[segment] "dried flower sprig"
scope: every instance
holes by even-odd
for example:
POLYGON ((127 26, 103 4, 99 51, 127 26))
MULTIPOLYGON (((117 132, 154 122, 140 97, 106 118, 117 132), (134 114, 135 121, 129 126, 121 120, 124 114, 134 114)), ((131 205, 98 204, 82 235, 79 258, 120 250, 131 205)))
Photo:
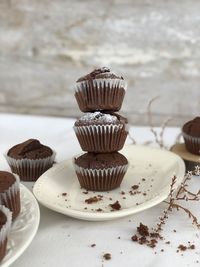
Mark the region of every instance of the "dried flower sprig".
MULTIPOLYGON (((155 142, 161 148, 167 148, 164 143, 164 135, 166 128, 168 124, 172 119, 173 118, 169 117, 164 121, 160 127, 161 128, 160 132, 156 131, 155 128, 153 121, 152 115, 152 111, 151 110, 153 102, 159 98, 159 96, 157 96, 153 98, 149 101, 147 108, 147 115, 148 125, 150 129, 150 130, 153 134, 154 138, 154 141, 150 140, 145 141, 143 144, 144 145, 149 145, 155 142)), ((137 144, 136 139, 129 133, 129 137, 131 140, 133 144, 137 144)))
MULTIPOLYGON (((187 189, 188 185, 188 183, 190 180, 193 174, 191 171, 187 172, 180 187, 176 192, 175 187, 177 181, 177 177, 174 175, 171 182, 169 196, 169 200, 163 202, 168 205, 166 209, 163 211, 163 216, 159 217, 159 221, 153 229, 153 232, 145 236, 141 235, 141 231, 137 231, 141 236, 134 235, 131 240, 138 242, 140 245, 142 239, 142 244, 146 244, 146 245, 151 247, 149 244, 153 243, 151 237, 154 237, 154 239, 162 239, 161 232, 163 229, 163 225, 165 225, 167 220, 169 217, 169 212, 171 212, 175 209, 176 211, 180 211, 180 210, 186 213, 191 220, 193 225, 200 229, 200 224, 198 221, 197 217, 187 208, 186 208, 177 202, 181 200, 186 201, 199 201, 200 199, 200 190, 196 193, 191 192, 187 189)), ((199 171, 199 167, 195 167, 195 173, 196 175, 200 175, 199 171)), ((143 228, 149 229, 148 227, 142 224, 143 228)), ((158 242, 153 241, 154 247, 155 247, 157 243, 158 242)))
POLYGON ((156 143, 158 144, 160 148, 166 148, 164 144, 164 133, 166 128, 168 124, 172 119, 173 118, 169 117, 163 122, 161 126, 161 130, 159 134, 155 129, 155 127, 153 123, 152 114, 151 107, 152 109, 152 103, 160 97, 158 96, 156 96, 149 101, 147 109, 148 122, 149 128, 150 126, 150 131, 152 132, 154 136, 155 142, 156 143))

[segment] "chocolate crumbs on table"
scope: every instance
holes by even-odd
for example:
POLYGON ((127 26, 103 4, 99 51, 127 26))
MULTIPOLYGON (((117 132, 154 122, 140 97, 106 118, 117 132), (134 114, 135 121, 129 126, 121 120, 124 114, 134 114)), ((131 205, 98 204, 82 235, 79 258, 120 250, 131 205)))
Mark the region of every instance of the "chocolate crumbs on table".
POLYGON ((96 245, 97 244, 92 244, 91 247, 95 247, 96 245))
POLYGON ((180 251, 184 251, 188 249, 187 248, 185 245, 181 244, 178 246, 178 248, 180 251))
POLYGON ((140 224, 137 228, 138 233, 142 236, 149 236, 149 230, 147 226, 141 223, 140 224))
POLYGON ((65 193, 62 193, 62 196, 67 196, 67 193, 63 192, 65 193))
POLYGON ((105 253, 103 256, 104 259, 107 260, 111 260, 111 254, 109 253, 105 253))

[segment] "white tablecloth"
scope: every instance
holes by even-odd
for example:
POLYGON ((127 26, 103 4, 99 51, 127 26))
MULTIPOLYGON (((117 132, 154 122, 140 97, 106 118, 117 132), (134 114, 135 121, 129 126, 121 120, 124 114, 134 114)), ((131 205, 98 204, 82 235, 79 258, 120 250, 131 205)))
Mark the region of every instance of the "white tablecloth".
MULTIPOLYGON (((107 266, 111 267, 122 266, 130 267, 169 266, 199 266, 196 261, 200 261, 200 248, 198 236, 198 230, 193 227, 185 214, 174 212, 170 217, 163 233, 167 241, 171 241, 171 245, 166 245, 162 242, 154 249, 139 245, 130 240, 132 235, 136 232, 136 228, 141 221, 153 227, 166 204, 162 203, 154 207, 141 213, 113 221, 101 222, 90 222, 77 220, 52 211, 40 205, 41 219, 38 233, 29 247, 13 265, 15 267, 41 267, 45 266, 52 267, 85 267, 96 267, 107 266), (182 254, 176 252, 178 244, 187 244, 188 241, 194 241, 197 250, 188 250, 182 254), (102 255, 107 252, 112 254, 112 260, 102 262, 102 255), (95 242, 95 247, 89 247, 95 242), (177 229, 175 234, 173 229, 177 229), (160 251, 164 248, 164 252, 160 251)), ((36 138, 55 149, 57 153, 57 160, 58 162, 74 155, 81 151, 72 129, 74 119, 29 116, 23 116, 0 114, 0 170, 9 170, 8 166, 2 154, 9 148, 14 145, 29 138, 36 138)), ((147 127, 134 127, 130 129, 136 139, 140 143, 152 139, 152 134, 147 127)), ((180 130, 176 128, 167 128, 165 135, 165 139, 168 144, 172 144, 180 130)), ((190 209, 200 218, 200 203, 190 203, 190 209)), ((194 177, 191 182, 191 186, 196 190, 200 187, 200 177, 194 177)), ((31 189, 33 183, 23 183, 31 189)))

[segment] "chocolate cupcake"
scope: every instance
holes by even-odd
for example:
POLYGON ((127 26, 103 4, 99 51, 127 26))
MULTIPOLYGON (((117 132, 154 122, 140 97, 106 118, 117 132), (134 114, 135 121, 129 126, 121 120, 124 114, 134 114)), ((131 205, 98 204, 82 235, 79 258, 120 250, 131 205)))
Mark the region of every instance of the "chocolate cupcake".
POLYGON ((123 77, 117 75, 110 71, 110 69, 105 67, 96 69, 87 75, 82 77, 77 80, 75 96, 78 103, 79 107, 82 112, 94 111, 99 110, 116 111, 120 110, 124 97, 126 88, 126 84, 123 77))
POLYGON ((7 242, 7 238, 10 231, 11 225, 12 213, 9 209, 4 206, 0 205, 0 262, 2 261, 6 254, 7 242))
POLYGON ((19 178, 18 176, 8 172, 2 171, 0 171, 0 204, 6 206, 12 213, 12 218, 13 220, 17 217, 20 212, 20 185, 19 178))
POLYGON ((121 154, 117 152, 111 153, 86 153, 79 157, 74 159, 75 170, 81 186, 82 187, 88 190, 101 191, 105 191, 114 189, 119 187, 126 172, 128 167, 128 162, 126 158, 121 154))
POLYGON ((190 121, 189 121, 183 125, 182 129, 182 133, 185 143, 186 149, 190 152, 194 154, 200 155, 200 117, 196 117, 196 118, 190 121))
POLYGON ((13 147, 7 152, 5 156, 11 169, 13 173, 17 173, 20 177, 21 180, 26 181, 34 181, 38 179, 41 175, 53 165, 55 157, 55 152, 49 147, 41 144, 38 140, 34 139, 30 139, 22 143, 18 144, 13 147))
POLYGON ((86 113, 85 115, 75 122, 74 129, 79 142, 83 151, 99 153, 105 153, 117 151, 122 149, 126 139, 128 132, 128 123, 127 119, 115 113, 109 114, 98 112, 92 113, 86 113))

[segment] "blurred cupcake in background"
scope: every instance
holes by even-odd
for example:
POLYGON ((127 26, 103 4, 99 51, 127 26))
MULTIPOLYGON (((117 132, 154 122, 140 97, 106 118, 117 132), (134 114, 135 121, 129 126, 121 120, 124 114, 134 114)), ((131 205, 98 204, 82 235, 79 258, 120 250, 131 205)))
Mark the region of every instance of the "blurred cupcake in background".
POLYGON ((182 133, 185 143, 186 149, 193 154, 200 155, 200 117, 197 117, 190 121, 189 121, 183 125, 182 129, 182 133))

